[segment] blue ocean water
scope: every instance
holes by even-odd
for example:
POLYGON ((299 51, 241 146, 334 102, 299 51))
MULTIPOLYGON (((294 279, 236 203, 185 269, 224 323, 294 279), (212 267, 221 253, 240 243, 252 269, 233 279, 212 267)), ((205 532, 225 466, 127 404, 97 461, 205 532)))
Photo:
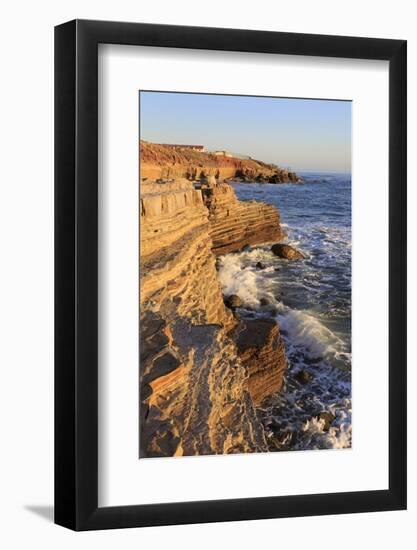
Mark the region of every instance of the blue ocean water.
POLYGON ((241 316, 274 316, 279 323, 286 345, 289 366, 283 391, 269 400, 260 412, 273 450, 293 450, 350 447, 352 438, 351 417, 351 176, 347 173, 302 172, 303 184, 277 184, 239 183, 232 184, 239 199, 264 201, 277 207, 280 212, 282 225, 287 234, 285 241, 303 252, 307 259, 291 262, 278 258, 270 250, 271 243, 246 249, 242 252, 225 255, 219 259, 219 277, 225 294, 238 294, 244 303, 240 311, 241 316), (330 413, 330 427, 319 413, 330 413), (260 269, 255 266, 260 261, 265 268, 260 269))

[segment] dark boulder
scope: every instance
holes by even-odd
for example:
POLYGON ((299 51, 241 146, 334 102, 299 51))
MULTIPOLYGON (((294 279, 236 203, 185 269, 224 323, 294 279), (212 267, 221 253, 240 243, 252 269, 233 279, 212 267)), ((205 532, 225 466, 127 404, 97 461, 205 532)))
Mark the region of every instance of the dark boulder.
POLYGON ((308 383, 309 382, 314 378, 312 374, 306 370, 302 368, 295 376, 296 380, 301 384, 303 385, 308 383))
POLYGON ((230 309, 234 309, 242 306, 243 305, 243 301, 242 300, 238 295, 233 294, 224 298, 224 302, 226 306, 230 309))
POLYGON ((272 245, 271 250, 276 256, 289 260, 305 259, 305 257, 300 251, 289 245, 277 243, 277 244, 272 245))
POLYGON ((335 416, 332 412, 328 411, 322 411, 315 417, 320 421, 324 421, 323 431, 328 431, 336 417, 335 416))

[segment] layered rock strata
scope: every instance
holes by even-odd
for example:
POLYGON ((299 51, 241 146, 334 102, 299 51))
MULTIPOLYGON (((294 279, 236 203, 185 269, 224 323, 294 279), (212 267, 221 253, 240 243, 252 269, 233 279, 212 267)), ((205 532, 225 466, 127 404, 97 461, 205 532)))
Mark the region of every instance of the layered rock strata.
POLYGON ((213 242, 213 251, 216 256, 239 250, 246 246, 281 239, 286 236, 280 225, 279 211, 274 207, 265 203, 256 201, 238 201, 234 190, 229 184, 223 183, 218 184, 202 189, 205 204, 209 211, 210 232, 213 242))
POLYGON ((211 253, 212 243, 209 233, 207 210, 203 202, 201 192, 194 189, 191 183, 185 180, 179 180, 171 184, 142 184, 140 202, 140 251, 141 271, 140 296, 141 304, 146 304, 153 296, 160 303, 165 299, 177 297, 179 314, 192 318, 193 323, 220 323, 227 327, 233 324, 233 317, 223 306, 222 295, 215 269, 215 261, 211 253))
POLYGON ((258 160, 223 156, 191 150, 183 150, 159 144, 151 143, 141 140, 140 145, 140 179, 155 179, 184 178, 191 180, 197 180, 202 177, 211 175, 221 179, 238 178, 243 181, 255 181, 275 183, 295 183, 300 180, 296 173, 258 160))
POLYGON ((265 330, 259 325, 256 330, 258 337, 257 344, 245 349, 235 344, 242 331, 250 331, 247 325, 241 326, 230 310, 225 307, 215 267, 210 212, 201 190, 196 190, 190 181, 182 179, 171 183, 142 183, 140 201, 140 424, 140 453, 141 457, 258 452, 268 451, 262 425, 256 415, 256 406, 267 392, 267 383, 272 382, 271 391, 278 387, 277 379, 270 372, 276 360, 276 370, 283 369, 278 327, 265 330), (257 358, 268 366, 256 368, 257 358), (261 381, 263 371, 265 376, 265 384, 261 381))

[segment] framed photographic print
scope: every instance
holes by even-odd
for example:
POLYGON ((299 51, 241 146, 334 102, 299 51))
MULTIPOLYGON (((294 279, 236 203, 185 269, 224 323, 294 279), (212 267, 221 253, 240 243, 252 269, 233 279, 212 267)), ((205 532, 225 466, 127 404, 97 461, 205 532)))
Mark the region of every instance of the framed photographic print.
POLYGON ((406 41, 394 40, 76 20, 55 27, 55 244, 56 271, 55 410, 55 522, 75 530, 84 530, 406 509, 406 41))

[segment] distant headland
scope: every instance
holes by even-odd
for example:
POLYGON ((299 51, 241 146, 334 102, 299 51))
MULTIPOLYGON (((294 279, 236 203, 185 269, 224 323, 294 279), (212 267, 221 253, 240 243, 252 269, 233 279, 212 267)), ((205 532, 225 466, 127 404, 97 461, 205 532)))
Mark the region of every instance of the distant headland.
POLYGON ((208 152, 204 145, 180 144, 158 144, 140 140, 140 176, 142 180, 170 179, 183 178, 193 181, 213 175, 216 179, 245 182, 270 183, 278 184, 283 183, 301 183, 301 179, 295 172, 284 168, 245 156, 223 150, 208 152))

